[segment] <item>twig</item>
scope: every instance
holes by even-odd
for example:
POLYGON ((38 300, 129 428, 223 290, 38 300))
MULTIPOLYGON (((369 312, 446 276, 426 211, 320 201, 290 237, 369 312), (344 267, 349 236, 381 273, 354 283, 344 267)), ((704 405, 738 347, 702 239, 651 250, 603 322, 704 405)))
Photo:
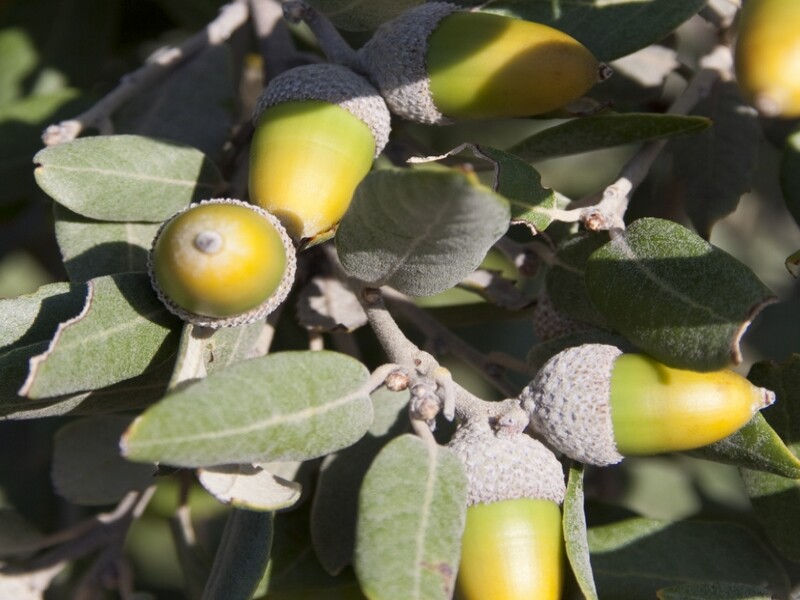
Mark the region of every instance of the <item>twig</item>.
POLYGON ((201 31, 189 38, 179 46, 163 49, 150 58, 145 65, 122 78, 118 86, 89 109, 75 118, 51 125, 44 131, 42 138, 45 145, 50 146, 74 140, 87 128, 95 127, 110 121, 111 116, 117 109, 142 90, 156 82, 168 72, 208 47, 222 44, 240 27, 246 22, 249 14, 247 0, 234 0, 221 8, 219 15, 201 31))
MULTIPOLYGON (((582 222, 589 230, 596 231, 608 230, 613 232, 624 230, 624 217, 632 195, 648 174, 654 162, 666 145, 669 140, 657 140, 646 144, 623 166, 617 179, 600 194, 600 202, 591 206, 568 210, 546 209, 542 211, 557 220, 567 222, 582 222)), ((730 50, 727 46, 719 45, 702 62, 702 68, 695 75, 685 89, 668 110, 668 114, 681 115, 688 114, 697 103, 707 96, 717 81, 731 79, 732 59, 730 50)), ((594 195, 582 200, 580 204, 597 201, 598 195, 594 195)))
POLYGON ((282 72, 305 62, 304 54, 297 51, 288 28, 284 20, 283 8, 278 0, 249 0, 251 18, 259 49, 263 62, 264 81, 267 82, 282 72))
POLYGON ((292 23, 304 22, 315 35, 321 48, 330 61, 350 68, 356 71, 362 71, 362 66, 358 53, 347 43, 332 23, 322 14, 301 0, 286 0, 283 5, 285 19, 292 23))

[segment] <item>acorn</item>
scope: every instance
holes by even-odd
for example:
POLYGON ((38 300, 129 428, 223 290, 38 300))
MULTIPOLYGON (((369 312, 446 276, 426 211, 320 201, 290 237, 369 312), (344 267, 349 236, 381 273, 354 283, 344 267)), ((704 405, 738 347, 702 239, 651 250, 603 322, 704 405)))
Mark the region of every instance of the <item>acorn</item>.
POLYGON ((738 35, 735 47, 735 70, 740 88, 746 98, 764 116, 791 118, 800 116, 800 3, 796 0, 748 0, 741 9, 738 35))
POLYGON ((149 253, 147 266, 153 288, 168 310, 185 321, 201 326, 214 328, 241 325, 262 318, 274 310, 287 296, 294 280, 296 260, 294 246, 278 219, 256 206, 235 199, 210 199, 189 206, 166 220, 158 230, 149 253))
POLYGON ((730 370, 703 372, 672 368, 646 355, 632 353, 624 354, 615 346, 600 344, 586 344, 562 351, 546 362, 520 396, 520 401, 531 417, 531 427, 552 446, 571 458, 586 464, 607 465, 620 462, 624 456, 647 455, 698 448, 718 441, 734 433, 749 421, 757 411, 774 403, 774 392, 756 386, 740 375, 730 370))
POLYGON ((448 445, 462 461, 469 481, 468 504, 455 597, 461 600, 556 600, 561 598, 565 558, 560 505, 564 501, 565 483, 562 468, 554 454, 537 441, 521 432, 529 419, 524 414, 524 425, 517 428, 504 427, 501 420, 492 429, 488 424, 475 421, 459 427, 448 445))
POLYGON ((255 130, 250 153, 249 193, 251 201, 278 217, 294 240, 315 243, 328 239, 349 206, 353 193, 387 143, 390 130, 390 114, 383 99, 368 81, 345 67, 331 64, 314 64, 294 68, 273 79, 259 98, 254 114, 255 130))
POLYGON ((390 110, 406 119, 423 123, 442 125, 457 119, 477 119, 531 116, 559 109, 585 94, 594 84, 610 75, 610 69, 595 58, 587 48, 570 36, 546 25, 488 13, 465 11, 453 3, 429 1, 380 26, 372 37, 359 51, 362 64, 385 98, 390 110))

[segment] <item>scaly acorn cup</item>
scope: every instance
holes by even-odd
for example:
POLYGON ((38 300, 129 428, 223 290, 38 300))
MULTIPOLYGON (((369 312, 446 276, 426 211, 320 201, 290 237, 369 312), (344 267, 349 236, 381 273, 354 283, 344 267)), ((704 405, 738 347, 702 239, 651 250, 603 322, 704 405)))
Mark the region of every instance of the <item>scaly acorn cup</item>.
POLYGON ((201 326, 214 328, 242 325, 262 318, 274 310, 287 296, 294 280, 296 260, 294 246, 278 219, 258 207, 233 199, 210 199, 190 206, 174 215, 164 222, 157 233, 148 257, 148 270, 153 287, 168 310, 185 321, 201 326))
POLYGON ((520 396, 523 407, 530 413, 532 427, 552 446, 571 458, 587 464, 600 465, 616 464, 628 455, 648 455, 699 448, 727 437, 745 425, 757 411, 774 403, 774 392, 753 385, 745 378, 730 370, 702 372, 671 368, 650 357, 639 354, 624 354, 614 346, 599 344, 586 344, 562 351, 546 362, 520 396))
POLYGON ((294 240, 315 243, 328 238, 350 204, 354 191, 387 143, 390 130, 390 114, 383 99, 368 81, 345 67, 329 64, 314 64, 295 68, 283 73, 271 81, 260 97, 254 114, 255 130, 251 146, 249 185, 250 200, 278 217, 294 240))
POLYGON ((530 116, 556 110, 585 94, 594 84, 610 75, 610 69, 597 61, 587 48, 569 35, 545 25, 487 13, 463 11, 455 4, 444 2, 430 2, 414 8, 381 26, 359 52, 362 64, 385 98, 390 110, 402 117, 417 122, 442 125, 457 119, 473 119, 530 116))
POLYGON ((800 3, 796 0, 747 0, 741 9, 738 36, 735 48, 735 68, 738 82, 744 96, 765 116, 791 118, 800 116, 800 3))
POLYGON ((458 600, 555 600, 561 598, 564 567, 564 545, 560 507, 565 495, 564 475, 559 461, 547 448, 521 431, 524 426, 510 432, 501 426, 493 430, 485 423, 470 422, 456 431, 448 446, 462 459, 469 482, 468 506, 455 596, 458 600))

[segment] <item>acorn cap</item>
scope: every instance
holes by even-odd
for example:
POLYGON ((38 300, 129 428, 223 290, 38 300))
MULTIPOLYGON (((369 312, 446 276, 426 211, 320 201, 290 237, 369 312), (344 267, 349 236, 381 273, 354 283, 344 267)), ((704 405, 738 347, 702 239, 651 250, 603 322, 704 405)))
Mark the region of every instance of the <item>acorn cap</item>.
POLYGON ((286 299, 293 285, 296 271, 296 254, 294 246, 285 229, 277 218, 260 207, 236 199, 224 198, 213 198, 191 204, 170 217, 161 224, 154 238, 147 260, 147 268, 151 284, 159 299, 170 312, 184 321, 200 326, 215 329, 223 327, 233 327, 250 323, 263 318, 272 312, 286 299), (167 224, 180 215, 191 209, 203 204, 230 204, 244 207, 254 211, 269 221, 279 235, 286 253, 286 264, 282 280, 277 290, 268 298, 258 306, 242 314, 230 317, 210 317, 189 312, 177 304, 164 293, 157 281, 153 261, 153 253, 156 243, 167 224))
POLYGON ((524 409, 530 413, 531 427, 551 444, 568 456, 583 463, 598 465, 607 465, 619 463, 624 457, 618 452, 614 435, 610 406, 611 378, 614 362, 623 352, 617 347, 603 344, 585 344, 562 351, 546 362, 529 385, 524 389, 519 398, 524 409))
POLYGON ((549 500, 561 505, 565 495, 565 479, 561 465, 553 453, 541 443, 522 432, 505 433, 502 429, 495 431, 486 423, 470 422, 458 428, 448 445, 461 459, 469 481, 468 506, 524 498, 549 500))
POLYGON ((375 158, 379 155, 388 142, 391 126, 391 116, 384 100, 376 89, 363 77, 343 66, 325 63, 300 66, 281 73, 270 82, 258 99, 252 120, 256 122, 262 112, 271 106, 290 101, 316 100, 338 105, 346 110, 366 124, 372 132, 375 142, 375 158))
POLYGON ((409 10, 398 17, 381 25, 372 37, 359 51, 362 63, 384 96, 387 104, 393 112, 407 119, 421 123, 442 125, 454 122, 439 111, 434 104, 430 87, 426 65, 429 37, 443 18, 461 9, 457 5, 446 2, 429 2, 409 10))

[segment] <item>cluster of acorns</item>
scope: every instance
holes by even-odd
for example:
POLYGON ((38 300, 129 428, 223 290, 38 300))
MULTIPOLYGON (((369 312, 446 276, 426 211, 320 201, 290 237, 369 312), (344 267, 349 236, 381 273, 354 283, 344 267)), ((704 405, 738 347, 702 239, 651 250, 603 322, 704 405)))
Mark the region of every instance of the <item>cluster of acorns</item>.
POLYGON ((607 72, 585 47, 568 35, 547 26, 491 14, 464 11, 452 3, 434 2, 422 5, 381 26, 358 53, 362 74, 340 65, 316 64, 294 68, 273 79, 258 100, 251 151, 249 190, 251 204, 229 200, 211 200, 188 208, 165 223, 155 240, 150 257, 151 278, 161 300, 182 319, 207 327, 238 325, 263 317, 286 297, 294 277, 295 244, 306 246, 329 239, 349 205, 355 190, 389 140, 391 113, 419 122, 439 125, 461 119, 527 116, 555 110, 581 96, 607 72))
MULTIPOLYGON (((450 3, 430 1, 381 26, 359 53, 363 74, 338 65, 320 64, 297 67, 273 79, 259 100, 250 163, 250 203, 218 198, 193 205, 164 222, 154 241, 149 262, 152 284, 167 307, 186 321, 209 327, 234 326, 262 318, 285 300, 294 279, 296 247, 329 239, 348 207, 355 190, 389 140, 391 113, 418 122, 438 125, 461 119, 529 116, 557 110, 585 93, 608 72, 583 45, 564 33, 543 25, 489 14, 465 11, 450 3)), ((674 369, 641 355, 623 355, 612 346, 586 345, 563 352, 549 361, 519 397, 526 418, 508 423, 465 423, 450 444, 465 464, 471 482, 470 505, 463 542, 457 594, 464 600, 495 598, 559 599, 563 568, 563 539, 559 506, 565 494, 562 466, 549 450, 522 431, 529 424, 553 448, 582 463, 606 466, 629 456, 698 448, 732 434, 775 397, 731 371, 700 373, 674 369)), ((784 114, 800 107, 800 87, 780 96, 784 114)), ((754 94, 761 103, 777 103, 779 94, 766 84, 754 94)), ((741 80, 755 82, 744 59, 739 59, 741 80)), ((798 0, 764 0, 763 4, 791 3, 800 20, 798 0)), ((757 35, 744 32, 742 45, 758 44, 757 35)), ((760 2, 753 0, 747 4, 754 15, 760 2)))

